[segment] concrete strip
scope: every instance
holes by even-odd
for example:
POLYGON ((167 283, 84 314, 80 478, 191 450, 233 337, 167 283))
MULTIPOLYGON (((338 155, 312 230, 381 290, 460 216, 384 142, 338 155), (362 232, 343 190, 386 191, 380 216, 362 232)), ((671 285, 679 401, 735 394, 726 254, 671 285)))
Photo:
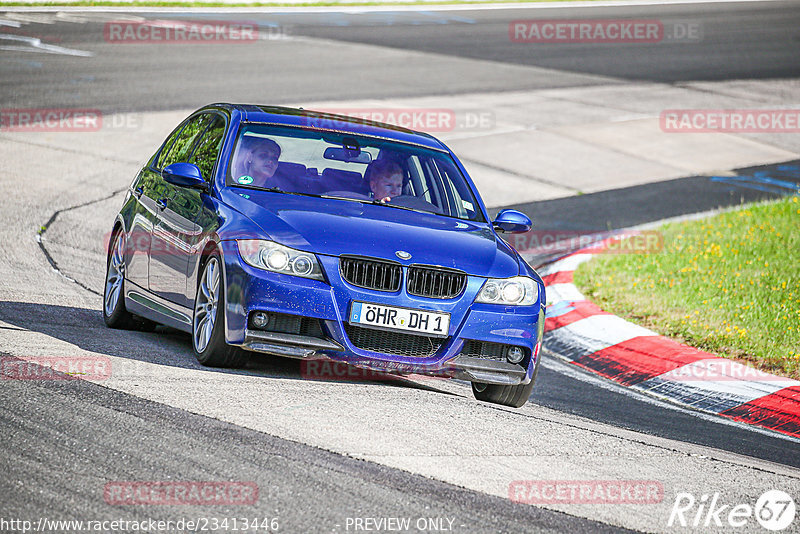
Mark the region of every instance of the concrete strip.
MULTIPOLYGON (((500 206, 513 204, 518 202, 521 197, 530 200, 544 200, 573 195, 575 191, 542 181, 534 177, 517 175, 506 171, 477 162, 462 160, 462 162, 468 169, 469 174, 488 206, 500 206)), ((533 221, 535 227, 537 221, 533 221)))
MULTIPOLYGON (((614 120, 624 121, 659 117, 662 112, 668 109, 766 109, 793 108, 800 99, 800 84, 797 79, 778 79, 774 80, 736 80, 705 82, 691 82, 675 84, 640 83, 621 86, 602 86, 538 91, 537 96, 583 106, 613 110, 620 117, 614 120)), ((800 150, 800 136, 793 133, 765 133, 739 133, 737 137, 750 139, 797 154, 800 150)), ((665 134, 661 137, 665 143, 672 143, 669 137, 692 137, 697 134, 665 134)), ((587 123, 603 121, 583 121, 587 123)))
POLYGON ((670 133, 662 131, 659 119, 652 118, 617 122, 611 122, 558 128, 553 131, 567 137, 607 148, 612 151, 648 160, 658 164, 678 169, 680 175, 711 174, 733 168, 747 167, 769 162, 787 161, 797 157, 796 153, 774 147, 736 135, 723 133, 670 133))
POLYGON ((530 130, 521 132, 500 134, 488 137, 454 140, 451 147, 458 153, 468 154, 471 160, 495 165, 521 175, 537 176, 551 183, 559 183, 571 189, 583 192, 592 192, 606 189, 609 184, 607 177, 612 177, 614 188, 684 176, 686 173, 675 166, 649 161, 640 156, 624 154, 590 142, 575 140, 550 130, 530 130))

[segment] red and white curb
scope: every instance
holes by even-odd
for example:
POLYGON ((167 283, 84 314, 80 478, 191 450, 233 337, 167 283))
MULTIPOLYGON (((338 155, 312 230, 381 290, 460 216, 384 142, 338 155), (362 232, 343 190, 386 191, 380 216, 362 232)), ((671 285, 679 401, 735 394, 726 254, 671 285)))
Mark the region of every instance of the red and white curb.
POLYGON ((751 367, 686 346, 603 311, 584 297, 573 283, 573 274, 578 265, 592 258, 593 254, 579 251, 538 270, 546 286, 548 304, 545 328, 544 348, 577 366, 644 393, 701 411, 770 429, 800 439, 800 382, 762 372, 751 367))

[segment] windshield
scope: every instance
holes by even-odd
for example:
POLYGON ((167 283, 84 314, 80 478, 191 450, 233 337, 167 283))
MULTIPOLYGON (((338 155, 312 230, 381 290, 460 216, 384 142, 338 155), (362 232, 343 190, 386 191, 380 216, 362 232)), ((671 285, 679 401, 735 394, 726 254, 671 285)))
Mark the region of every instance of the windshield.
POLYGON ((409 209, 463 219, 485 222, 469 185, 448 154, 420 147, 363 136, 260 124, 246 124, 240 129, 229 168, 228 184, 236 186, 381 204, 390 207, 409 209))

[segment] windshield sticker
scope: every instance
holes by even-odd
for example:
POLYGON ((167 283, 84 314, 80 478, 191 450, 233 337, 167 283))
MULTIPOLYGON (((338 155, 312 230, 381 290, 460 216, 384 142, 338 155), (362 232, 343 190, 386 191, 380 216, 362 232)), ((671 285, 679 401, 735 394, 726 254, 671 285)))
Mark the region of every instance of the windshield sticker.
POLYGON ((251 184, 254 180, 252 176, 246 175, 242 176, 238 178, 238 183, 241 184, 246 185, 251 184))
POLYGON ((465 200, 462 200, 462 204, 465 209, 469 211, 474 211, 474 208, 472 203, 465 200))

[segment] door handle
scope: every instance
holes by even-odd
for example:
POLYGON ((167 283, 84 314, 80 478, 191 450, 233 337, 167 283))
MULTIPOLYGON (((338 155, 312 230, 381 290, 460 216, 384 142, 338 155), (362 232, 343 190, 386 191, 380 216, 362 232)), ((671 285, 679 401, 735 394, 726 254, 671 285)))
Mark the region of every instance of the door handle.
POLYGON ((136 197, 139 198, 142 196, 143 192, 143 188, 141 187, 137 187, 133 192, 136 197))
POLYGON ((167 199, 162 199, 164 198, 160 199, 156 202, 156 203, 161 210, 162 210, 166 209, 167 205, 167 199))

